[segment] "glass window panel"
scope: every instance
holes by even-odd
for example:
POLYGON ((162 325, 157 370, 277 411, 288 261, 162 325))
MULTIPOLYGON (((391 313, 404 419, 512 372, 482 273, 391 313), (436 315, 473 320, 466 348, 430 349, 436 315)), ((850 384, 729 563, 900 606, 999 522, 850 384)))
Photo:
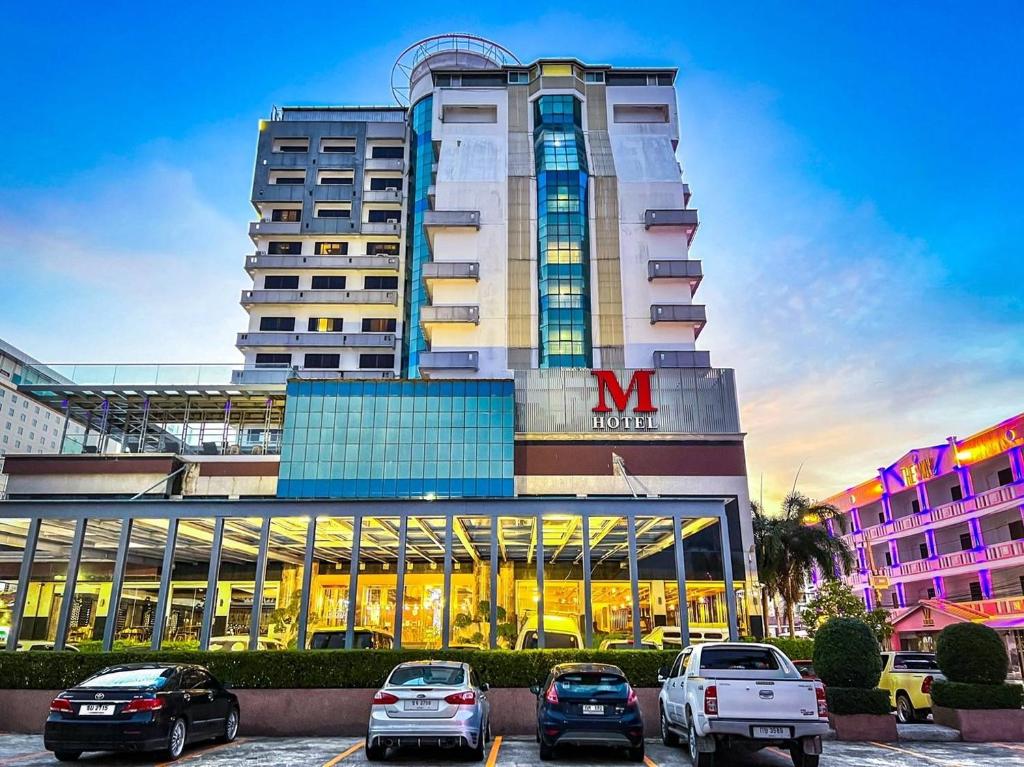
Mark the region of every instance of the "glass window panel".
POLYGON ((83 550, 74 591, 73 603, 70 615, 67 642, 83 650, 101 648, 105 624, 110 612, 111 592, 114 568, 122 522, 118 520, 97 519, 88 521, 83 542, 83 550))
POLYGON ((539 596, 536 575, 536 559, 535 517, 500 517, 498 521, 499 561, 498 596, 499 617, 498 636, 499 647, 508 648, 514 647, 521 630, 530 618, 536 621, 539 596))
POLYGON ((626 519, 619 517, 592 517, 589 524, 591 554, 592 606, 594 625, 594 643, 599 646, 602 641, 612 639, 633 639, 632 595, 628 556, 628 535, 626 519))
POLYGON ((114 649, 148 649, 152 638, 164 553, 167 542, 168 521, 164 519, 136 519, 133 524, 120 603, 117 608, 114 649))
POLYGON ((642 631, 645 636, 661 626, 679 626, 679 603, 675 548, 676 539, 672 519, 663 517, 638 517, 636 523, 637 555, 637 573, 640 601, 640 616, 642 631))
MULTIPOLYGON (((403 600, 402 648, 437 648, 441 646, 443 623, 444 557, 446 529, 445 517, 410 517, 407 524, 406 567, 403 600)), ((453 594, 455 580, 453 568, 453 594)))
POLYGON ((260 649, 295 649, 298 631, 298 620, 303 598, 302 588, 304 569, 303 565, 309 520, 305 517, 278 517, 271 520, 267 565, 260 623, 260 649))
POLYGON ((308 642, 316 628, 338 628, 346 626, 347 620, 353 539, 353 521, 351 517, 319 517, 317 521, 307 636, 308 642))
POLYGON ((489 647, 490 593, 491 519, 487 517, 471 517, 455 516, 452 523, 453 545, 453 567, 451 591, 451 645, 489 647))
POLYGON ((72 538, 75 527, 75 521, 43 521, 40 528, 36 551, 31 570, 19 641, 36 640, 51 642, 55 639, 61 604, 63 598, 72 538))
MULTIPOLYGON (((691 635, 695 632, 712 632, 711 638, 718 638, 718 633, 723 633, 727 639, 728 615, 725 590, 719 521, 715 518, 683 519, 681 532, 683 539, 686 575, 687 603, 691 635)), ((732 588, 743 591, 743 582, 738 580, 732 588)))
POLYGON ((360 540, 359 569, 357 584, 356 627, 377 629, 393 636, 397 598, 397 574, 399 531, 399 519, 395 517, 365 517, 362 521, 360 540))
POLYGON ((183 519, 179 521, 174 554, 172 572, 161 646, 165 648, 184 649, 197 649, 205 603, 214 523, 208 519, 183 519))
POLYGON ((260 539, 262 520, 256 517, 243 518, 229 518, 225 520, 220 561, 217 579, 217 589, 211 633, 211 649, 247 649, 255 587, 256 563, 260 539), (228 641, 233 637, 239 638, 235 644, 228 641))
POLYGON ((0 547, 0 652, 6 647, 9 632, 13 623, 13 612, 17 591, 22 559, 25 551, 29 524, 29 519, 0 519, 0 534, 6 543, 0 547))
POLYGON ((578 515, 544 515, 543 522, 545 647, 557 648, 570 647, 575 643, 581 646, 584 634, 583 551, 582 520, 578 515))

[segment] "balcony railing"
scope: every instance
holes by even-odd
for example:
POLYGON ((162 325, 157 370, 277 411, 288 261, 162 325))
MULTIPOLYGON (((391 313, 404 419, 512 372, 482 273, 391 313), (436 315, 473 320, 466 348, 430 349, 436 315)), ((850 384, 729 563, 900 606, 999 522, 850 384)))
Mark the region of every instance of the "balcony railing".
POLYGON ((706 323, 706 309, 704 305, 684 304, 655 304, 650 307, 651 324, 663 322, 676 322, 690 324, 695 328, 695 338, 699 335, 706 323))
POLYGON ((364 162, 364 170, 369 171, 404 171, 404 159, 398 158, 367 158, 364 162))
POLYGON ((246 257, 246 270, 251 272, 256 269, 350 269, 385 271, 399 271, 399 256, 378 256, 374 255, 354 256, 332 255, 298 255, 282 254, 278 255, 259 253, 246 257))
POLYGON ((699 224, 698 212, 694 209, 649 209, 645 211, 644 218, 645 229, 650 229, 655 227, 680 228, 687 233, 688 244, 691 243, 699 224))
POLYGON ((384 190, 366 190, 363 194, 363 202, 401 202, 402 198, 402 189, 386 189, 384 190))
POLYGON ((444 262, 432 261, 424 264, 422 268, 423 279, 427 281, 439 279, 458 279, 479 280, 479 262, 444 262))
POLYGON ((421 308, 421 323, 426 324, 444 323, 465 324, 479 324, 479 307, 470 305, 444 305, 442 306, 425 306, 421 308))
POLYGON ((701 260, 652 260, 648 261, 648 281, 663 279, 684 279, 689 281, 691 288, 691 295, 695 292, 703 276, 701 260))
POLYGON ((429 351, 420 353, 418 367, 423 370, 470 370, 475 371, 479 369, 479 353, 475 351, 429 351))
POLYGON ((897 565, 875 568, 875 575, 893 578, 905 579, 921 575, 930 575, 945 570, 981 565, 987 563, 1024 558, 1024 540, 1017 540, 992 544, 983 548, 956 551, 940 555, 936 558, 932 558, 910 561, 897 565))
POLYGON ((306 189, 305 184, 260 184, 254 187, 252 201, 256 203, 263 202, 303 202, 306 196, 306 189))
POLYGON ((242 291, 240 302, 246 306, 254 304, 291 304, 295 303, 308 304, 384 304, 397 305, 397 291, 381 290, 252 290, 242 291))
POLYGON ((370 347, 395 348, 395 335, 386 333, 307 332, 255 331, 237 334, 236 346, 240 349, 252 347, 327 347, 334 348, 357 347, 370 347))
POLYGON ((401 227, 400 218, 397 214, 400 212, 396 211, 396 221, 389 222, 363 222, 360 226, 360 233, 365 234, 389 235, 398 236, 401 232, 401 227))
POLYGON ((355 186, 351 183, 344 184, 321 184, 316 186, 313 191, 313 196, 316 201, 351 201, 355 196, 355 186))
POLYGON ((258 221, 249 223, 249 236, 253 238, 260 236, 287 235, 297 235, 301 234, 301 222, 263 221, 258 221))
POLYGON ((710 368, 710 351, 689 351, 683 350, 681 351, 654 351, 653 356, 654 368, 710 368))

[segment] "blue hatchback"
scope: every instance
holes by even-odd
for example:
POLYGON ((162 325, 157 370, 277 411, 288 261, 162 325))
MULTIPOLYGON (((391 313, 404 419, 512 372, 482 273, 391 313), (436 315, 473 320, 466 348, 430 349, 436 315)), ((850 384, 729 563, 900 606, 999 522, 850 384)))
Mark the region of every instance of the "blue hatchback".
POLYGON ((621 669, 613 665, 589 663, 571 663, 555 665, 543 686, 531 688, 537 698, 537 739, 540 745, 540 759, 547 760, 553 758, 555 749, 562 744, 611 746, 627 749, 631 761, 640 762, 644 761, 644 736, 643 721, 637 696, 621 669))

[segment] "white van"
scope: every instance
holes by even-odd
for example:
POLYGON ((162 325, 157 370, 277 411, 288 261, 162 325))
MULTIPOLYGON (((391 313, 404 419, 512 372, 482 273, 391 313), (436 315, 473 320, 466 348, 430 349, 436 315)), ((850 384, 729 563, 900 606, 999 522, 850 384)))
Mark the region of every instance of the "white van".
MULTIPOLYGON (((643 641, 654 643, 660 649, 682 649, 681 633, 678 626, 659 626, 647 635, 643 637, 643 641)), ((705 642, 727 641, 728 637, 725 629, 703 627, 690 627, 689 636, 690 644, 699 644, 705 642)))
MULTIPOLYGON (((544 615, 544 649, 578 649, 583 648, 584 644, 578 625, 578 619, 565 616, 551 615, 544 615)), ((538 648, 538 624, 537 615, 528 617, 519 634, 515 646, 517 650, 538 648)))

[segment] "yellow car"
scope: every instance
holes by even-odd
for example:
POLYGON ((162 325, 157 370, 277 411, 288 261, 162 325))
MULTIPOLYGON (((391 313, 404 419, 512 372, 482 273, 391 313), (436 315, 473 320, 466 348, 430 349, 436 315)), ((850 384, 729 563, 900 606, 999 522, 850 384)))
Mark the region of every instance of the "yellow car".
POLYGON ((882 652, 882 672, 878 687, 889 691, 891 707, 895 710, 899 723, 911 723, 925 720, 931 712, 931 694, 932 685, 935 680, 944 680, 933 653, 901 652, 882 652))

